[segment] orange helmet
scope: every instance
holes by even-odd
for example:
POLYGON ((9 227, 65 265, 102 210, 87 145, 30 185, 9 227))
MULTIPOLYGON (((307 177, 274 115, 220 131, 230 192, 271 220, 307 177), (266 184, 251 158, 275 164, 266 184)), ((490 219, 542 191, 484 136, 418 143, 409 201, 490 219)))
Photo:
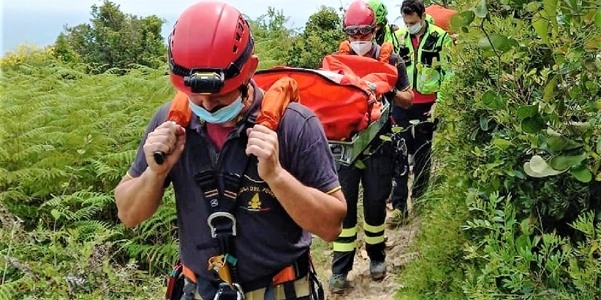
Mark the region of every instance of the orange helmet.
POLYGON ((204 1, 195 4, 186 9, 177 20, 168 41, 168 53, 170 77, 173 84, 177 89, 185 93, 208 93, 220 95, 233 91, 249 81, 257 67, 257 63, 248 63, 254 51, 254 44, 249 25, 240 12, 226 3, 215 1, 204 1))
POLYGON ((371 27, 375 28, 376 24, 376 19, 375 14, 371 7, 367 3, 362 0, 356 0, 350 4, 344 16, 343 25, 344 29, 345 28, 353 26, 358 27, 371 27))

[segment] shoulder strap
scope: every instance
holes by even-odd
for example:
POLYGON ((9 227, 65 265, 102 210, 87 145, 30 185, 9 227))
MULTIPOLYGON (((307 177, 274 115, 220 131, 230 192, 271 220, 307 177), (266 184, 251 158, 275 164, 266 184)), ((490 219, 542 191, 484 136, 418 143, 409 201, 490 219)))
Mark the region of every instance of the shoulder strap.
POLYGON ((398 52, 400 47, 400 42, 395 29, 396 25, 394 24, 390 24, 389 27, 391 37, 392 41, 393 47, 394 52, 398 52))
MULTIPOLYGON (((286 108, 290 102, 299 102, 299 97, 298 86, 294 80, 286 76, 275 82, 266 92, 261 103, 261 107, 257 119, 257 123, 266 126, 272 130, 276 130, 286 108)), ((188 98, 186 94, 178 91, 173 99, 167 116, 167 120, 174 121, 183 127, 187 127, 192 117, 192 113, 188 102, 188 98)))
POLYGON ((372 58, 378 60, 381 52, 381 46, 377 44, 374 44, 374 48, 375 48, 372 54, 372 58))
POLYGON ((350 43, 348 40, 343 40, 339 45, 338 49, 338 53, 336 54, 347 54, 345 55, 351 54, 351 50, 350 43))
POLYGON ((437 48, 440 50, 438 51, 442 50, 443 45, 446 38, 447 38, 448 34, 445 30, 444 32, 439 38, 437 42, 437 48))
POLYGON ((381 62, 388 63, 389 63, 391 54, 394 52, 394 47, 392 43, 390 42, 384 42, 381 46, 380 52, 377 59, 381 62))

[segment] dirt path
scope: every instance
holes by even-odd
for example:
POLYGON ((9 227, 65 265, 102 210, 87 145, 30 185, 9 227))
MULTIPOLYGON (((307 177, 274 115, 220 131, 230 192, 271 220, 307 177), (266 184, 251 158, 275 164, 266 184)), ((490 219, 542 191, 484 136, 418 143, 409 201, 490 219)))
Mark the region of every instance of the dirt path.
POLYGON ((380 281, 375 281, 371 279, 369 272, 369 258, 360 237, 359 244, 352 271, 349 273, 348 278, 352 287, 342 295, 328 292, 328 279, 332 273, 330 269, 332 253, 331 248, 323 250, 323 255, 322 259, 318 259, 316 269, 326 291, 326 299, 338 300, 339 299, 352 300, 357 299, 367 300, 374 299, 393 299, 396 292, 401 286, 398 280, 397 275, 400 271, 417 253, 410 252, 409 245, 414 239, 419 227, 416 220, 405 226, 394 228, 387 228, 385 232, 387 239, 387 256, 386 260, 387 264, 387 273, 384 279, 380 281))

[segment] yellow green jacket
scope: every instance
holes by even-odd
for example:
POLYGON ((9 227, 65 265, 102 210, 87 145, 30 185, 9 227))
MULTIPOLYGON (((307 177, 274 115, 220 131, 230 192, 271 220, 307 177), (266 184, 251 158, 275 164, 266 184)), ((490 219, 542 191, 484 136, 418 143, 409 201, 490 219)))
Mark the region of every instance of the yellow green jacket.
POLYGON ((397 35, 393 28, 394 25, 390 24, 385 24, 380 32, 376 35, 375 39, 377 44, 381 45, 385 42, 389 42, 392 43, 394 49, 394 53, 398 54, 400 49, 401 43, 401 41, 397 35))
POLYGON ((425 22, 426 29, 421 39, 417 53, 414 53, 413 46, 410 35, 406 29, 400 29, 395 32, 401 43, 399 53, 406 66, 408 78, 412 87, 422 94, 434 94, 438 92, 443 81, 448 72, 444 67, 449 59, 448 54, 448 50, 452 45, 452 41, 447 32, 433 24, 425 22))

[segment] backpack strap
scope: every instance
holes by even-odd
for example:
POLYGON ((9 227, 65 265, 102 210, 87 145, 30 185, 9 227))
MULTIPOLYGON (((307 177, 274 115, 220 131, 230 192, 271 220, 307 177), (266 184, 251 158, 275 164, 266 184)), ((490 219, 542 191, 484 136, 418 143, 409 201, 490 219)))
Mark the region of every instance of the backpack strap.
MULTIPOLYGON (((256 123, 266 126, 272 130, 276 130, 287 106, 291 102, 299 102, 299 97, 298 86, 294 80, 290 78, 286 79, 282 79, 273 84, 273 89, 270 88, 263 99, 256 123)), ((184 128, 188 126, 192 116, 192 112, 189 106, 189 102, 188 97, 185 93, 178 91, 174 97, 167 115, 167 120, 175 122, 184 128)), ((163 164, 165 157, 165 153, 161 151, 157 151, 153 154, 156 164, 163 164)))
POLYGON ((380 47, 380 51, 378 57, 377 55, 377 59, 381 62, 385 63, 389 63, 391 55, 394 51, 394 47, 392 43, 390 42, 384 42, 380 47))
POLYGON ((347 40, 343 40, 339 45, 337 54, 342 54, 347 55, 352 54, 351 51, 350 42, 347 40))

